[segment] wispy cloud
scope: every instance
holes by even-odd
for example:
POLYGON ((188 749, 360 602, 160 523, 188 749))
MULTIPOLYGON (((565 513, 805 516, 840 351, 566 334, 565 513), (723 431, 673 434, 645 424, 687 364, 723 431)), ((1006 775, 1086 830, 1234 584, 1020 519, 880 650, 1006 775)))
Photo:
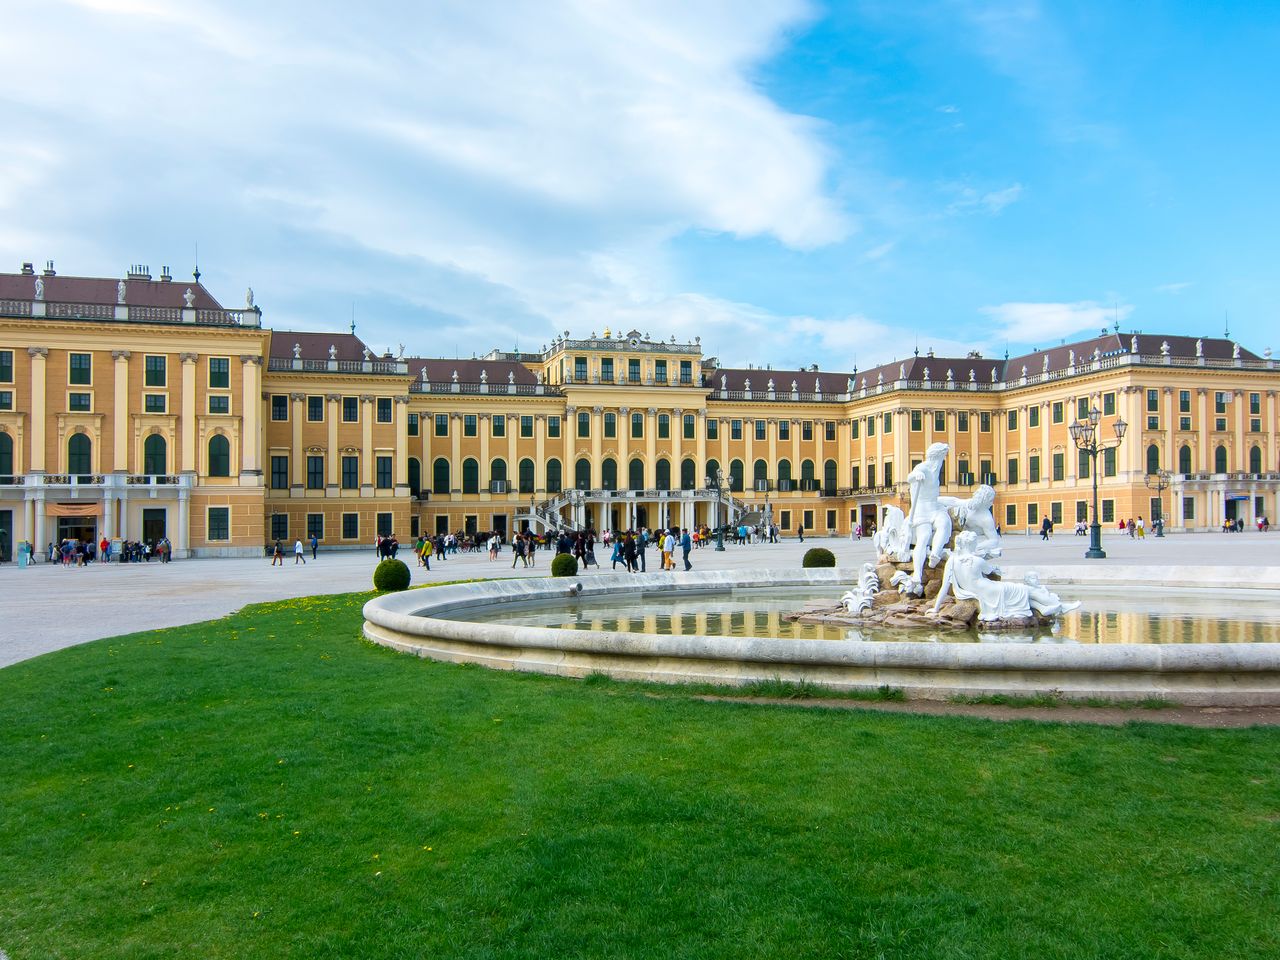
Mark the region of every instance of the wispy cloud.
POLYGON ((950 184, 943 187, 954 196, 946 208, 948 214, 960 214, 974 212, 982 212, 992 215, 997 215, 1004 209, 1019 200, 1024 192, 1024 188, 1021 183, 1015 183, 1005 188, 983 191, 966 184, 950 184))
POLYGON ((1159 285, 1154 288, 1154 292, 1175 295, 1181 294, 1193 284, 1188 281, 1176 282, 1159 285))
POLYGON ((983 307, 978 311, 994 324, 989 338, 997 340, 1003 339, 1020 344, 1041 344, 1091 330, 1095 331, 1108 326, 1115 321, 1123 322, 1133 313, 1133 306, 1126 304, 1113 305, 1090 301, 1070 302, 1013 302, 983 307))

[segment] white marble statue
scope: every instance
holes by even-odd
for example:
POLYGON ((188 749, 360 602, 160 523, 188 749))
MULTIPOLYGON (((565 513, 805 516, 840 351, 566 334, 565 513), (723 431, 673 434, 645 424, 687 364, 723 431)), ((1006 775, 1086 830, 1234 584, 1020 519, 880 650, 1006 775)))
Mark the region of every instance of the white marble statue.
POLYGON ((993 487, 988 484, 980 484, 968 500, 941 495, 938 500, 948 511, 952 519, 953 529, 971 532, 977 536, 976 552, 987 558, 999 557, 1002 553, 1002 543, 992 511, 996 495, 993 487))
POLYGON ((37 301, 41 301, 44 299, 45 289, 44 279, 37 277, 34 284, 34 299, 37 301))
POLYGON ((1138 343, 1138 338, 1136 334, 1131 337, 1130 348, 1130 352, 1136 354, 1139 352, 1138 343))
POLYGON ((1241 358, 1241 349, 1240 344, 1237 342, 1233 344, 1232 358, 1237 360, 1241 358))
POLYGON ((301 358, 301 347, 299 343, 295 343, 292 348, 293 358, 296 360, 301 358))
POLYGON ((910 531, 906 524, 905 515, 899 507, 893 505, 886 507, 884 515, 876 531, 872 536, 872 543, 876 552, 893 558, 905 552, 909 557, 910 543, 910 531))
POLYGON ((183 295, 184 302, 187 308, 192 308, 194 304, 195 296, 194 292, 188 286, 183 295))
POLYGON ((1050 359, 1048 354, 1046 353, 1043 358, 1042 367, 1042 372, 1047 373, 1049 372, 1050 359))
POLYGON ((1203 339, 1197 339, 1195 346, 1195 354, 1198 358, 1203 356, 1203 339))
POLYGON ((254 309, 254 292, 251 286, 246 291, 245 301, 247 309, 254 309))
POLYGON ((1000 568, 976 552, 977 535, 966 530, 957 536, 955 548, 947 560, 940 590, 929 613, 936 616, 949 595, 953 593, 957 599, 977 599, 979 607, 978 622, 991 622, 1032 617, 1032 610, 1047 616, 1054 616, 1076 608, 1080 603, 1065 603, 1055 594, 1043 587, 1034 573, 1028 574, 1022 584, 988 579, 989 575, 1000 575, 1000 568))
POLYGON ((117 300, 118 304, 124 304, 126 301, 126 294, 127 290, 125 282, 122 280, 117 283, 117 300))
POLYGON ((913 566, 911 578, 906 592, 918 596, 923 592, 923 579, 926 568, 936 566, 941 560, 952 533, 952 522, 947 507, 939 502, 940 476, 944 461, 950 449, 948 444, 940 442, 933 444, 927 449, 924 460, 913 468, 907 476, 910 500, 910 508, 905 520, 910 535, 911 551, 900 550, 897 556, 900 562, 911 561, 913 566))

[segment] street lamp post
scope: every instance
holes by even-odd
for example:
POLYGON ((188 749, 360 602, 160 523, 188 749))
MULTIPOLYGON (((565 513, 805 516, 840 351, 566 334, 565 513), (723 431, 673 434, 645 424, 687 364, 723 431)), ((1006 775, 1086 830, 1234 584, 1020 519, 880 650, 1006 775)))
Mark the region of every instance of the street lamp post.
POLYGON ((1098 438, 1098 429, 1101 413, 1095 406, 1090 410, 1086 419, 1074 422, 1069 429, 1070 434, 1077 447, 1088 455, 1091 465, 1093 501, 1093 518, 1090 530, 1090 545, 1085 555, 1088 559, 1105 559, 1107 554, 1101 549, 1101 533, 1098 508, 1098 482, 1097 459, 1100 452, 1118 446, 1122 440, 1128 425, 1121 419, 1117 419, 1113 426, 1116 438, 1113 442, 1101 443, 1098 438))
POLYGON ((1157 507, 1158 517, 1153 519, 1153 524, 1156 528, 1155 537, 1164 537, 1163 505, 1162 492, 1171 486, 1171 475, 1169 471, 1161 469, 1145 475, 1144 480, 1147 487, 1157 493, 1157 507))
POLYGON ((707 489, 714 489, 718 495, 715 504, 716 538, 715 550, 721 552, 725 551, 724 542, 724 532, 723 525, 720 521, 720 507, 723 496, 723 490, 725 477, 723 470, 718 468, 714 477, 710 476, 705 478, 707 489))

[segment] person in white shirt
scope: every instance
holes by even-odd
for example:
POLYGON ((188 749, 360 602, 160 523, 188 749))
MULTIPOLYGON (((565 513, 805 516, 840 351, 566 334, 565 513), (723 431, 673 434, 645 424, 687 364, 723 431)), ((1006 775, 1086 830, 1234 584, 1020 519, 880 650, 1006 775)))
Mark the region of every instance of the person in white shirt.
POLYGON ((297 565, 300 561, 304 566, 306 563, 303 544, 300 538, 295 541, 294 553, 295 551, 295 565, 297 565))

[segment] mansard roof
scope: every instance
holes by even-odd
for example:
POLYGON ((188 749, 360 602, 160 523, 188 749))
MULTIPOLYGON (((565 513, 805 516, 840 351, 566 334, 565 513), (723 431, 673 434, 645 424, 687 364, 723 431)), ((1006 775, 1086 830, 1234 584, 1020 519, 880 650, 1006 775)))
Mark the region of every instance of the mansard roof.
MULTIPOLYGON (((294 358, 294 345, 300 346, 300 358, 307 360, 330 360, 329 347, 336 347, 334 359, 350 361, 363 360, 366 344, 356 335, 349 333, 333 333, 280 330, 272 330, 270 357, 275 358, 294 358)), ((371 359, 380 359, 371 350, 371 359)))
POLYGON ((223 310, 222 306, 199 281, 126 278, 101 278, 21 273, 0 273, 0 300, 35 301, 36 281, 43 283, 43 301, 55 303, 118 305, 118 284, 125 283, 125 305, 179 309, 187 306, 183 295, 189 288, 194 297, 192 306, 198 309, 223 310))
POLYGON ((517 384, 536 384, 539 378, 527 367, 519 362, 485 359, 447 359, 414 357, 407 359, 410 374, 416 379, 423 379, 422 370, 426 368, 426 379, 433 382, 451 381, 456 370, 459 383, 480 383, 482 371, 485 375, 487 382, 493 384, 513 382, 517 384), (509 374, 514 378, 509 380, 509 374))

